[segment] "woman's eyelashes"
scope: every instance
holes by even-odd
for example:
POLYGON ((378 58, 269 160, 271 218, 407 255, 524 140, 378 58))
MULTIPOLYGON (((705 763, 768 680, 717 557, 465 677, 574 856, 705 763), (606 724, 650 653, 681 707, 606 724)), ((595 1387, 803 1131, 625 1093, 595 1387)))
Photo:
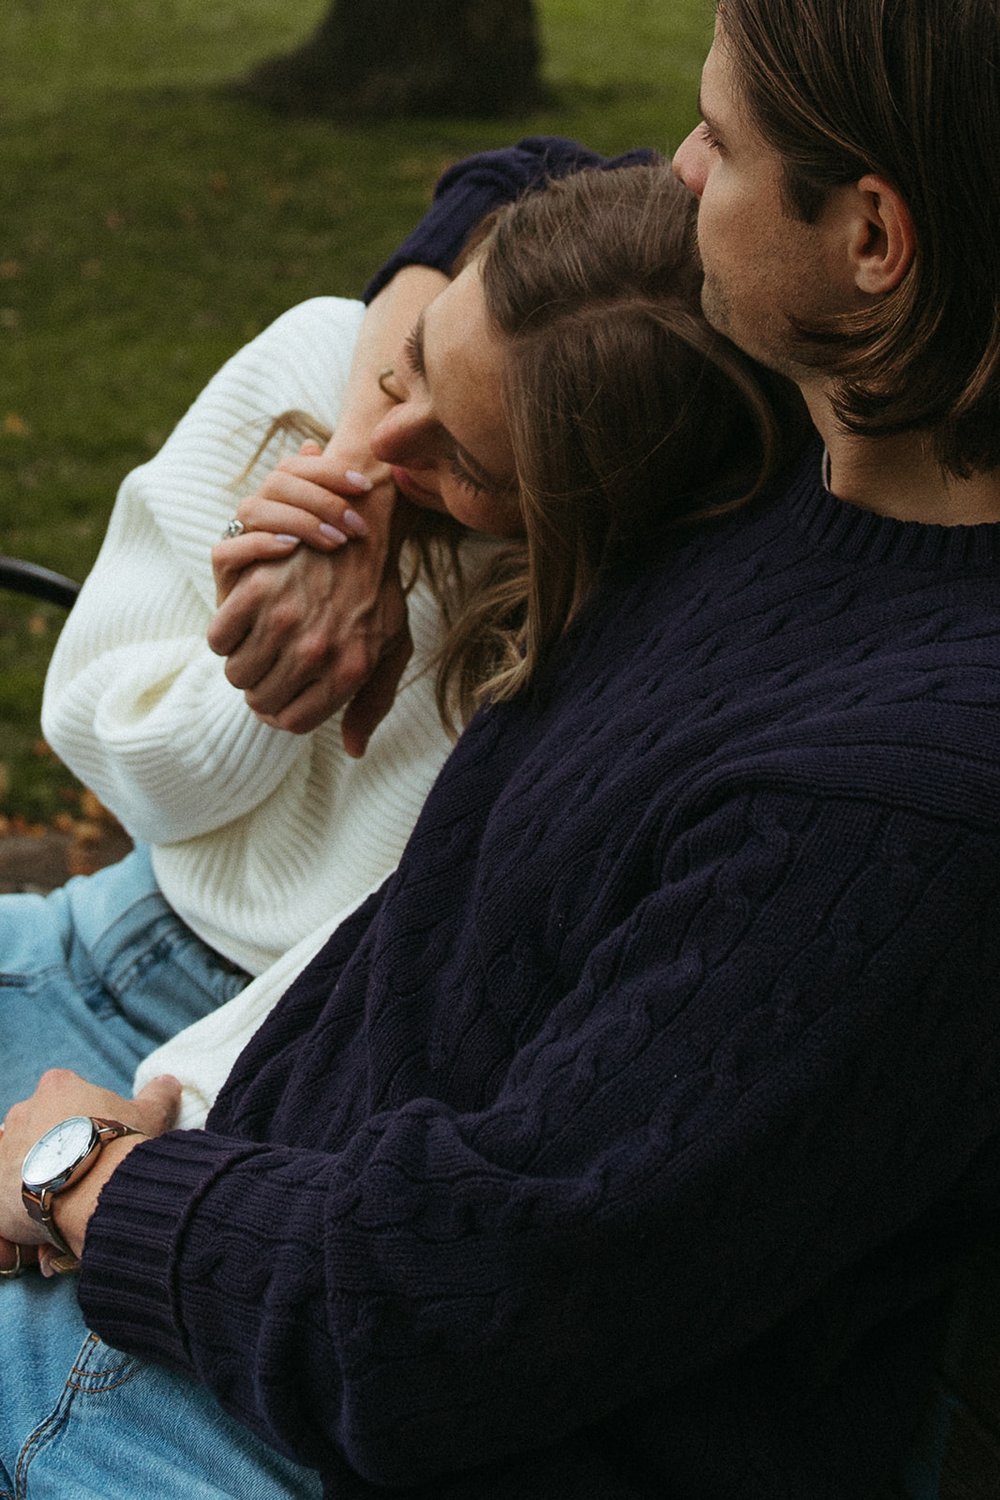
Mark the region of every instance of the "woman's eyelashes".
POLYGON ((422 379, 425 375, 422 346, 421 327, 418 322, 405 338, 403 349, 404 359, 411 373, 422 379))
MULTIPOLYGON (((422 323, 419 319, 404 341, 403 355, 410 373, 423 381, 426 377, 423 354, 423 335, 422 323)), ((450 473, 465 488, 474 495, 481 495, 487 492, 487 488, 464 464, 455 450, 446 454, 446 460, 450 473)))
POLYGON ((486 487, 469 472, 462 463, 457 454, 451 453, 447 460, 449 469, 455 479, 473 494, 481 494, 486 493, 486 487))

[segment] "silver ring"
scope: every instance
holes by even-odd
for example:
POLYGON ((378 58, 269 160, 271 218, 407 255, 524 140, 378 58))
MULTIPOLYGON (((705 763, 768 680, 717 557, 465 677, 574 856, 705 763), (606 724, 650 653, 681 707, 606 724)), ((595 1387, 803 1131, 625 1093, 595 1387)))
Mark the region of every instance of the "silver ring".
POLYGON ((232 539, 245 533, 247 529, 243 522, 236 517, 232 517, 227 523, 221 535, 222 540, 232 539))
POLYGON ((24 1274, 25 1268, 22 1263, 21 1254, 21 1248, 19 1244, 15 1244, 15 1261, 13 1267, 6 1269, 0 1269, 0 1278, 7 1279, 14 1279, 24 1274))

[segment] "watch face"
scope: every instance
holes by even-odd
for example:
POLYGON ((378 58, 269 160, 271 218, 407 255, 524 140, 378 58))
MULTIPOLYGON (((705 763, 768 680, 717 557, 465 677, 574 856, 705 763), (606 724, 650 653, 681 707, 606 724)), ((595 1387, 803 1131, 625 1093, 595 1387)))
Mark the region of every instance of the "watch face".
POLYGON ((89 1116, 73 1116, 57 1124, 39 1139, 25 1157, 22 1172, 23 1181, 30 1187, 42 1187, 69 1172, 89 1151, 93 1141, 94 1127, 89 1116))

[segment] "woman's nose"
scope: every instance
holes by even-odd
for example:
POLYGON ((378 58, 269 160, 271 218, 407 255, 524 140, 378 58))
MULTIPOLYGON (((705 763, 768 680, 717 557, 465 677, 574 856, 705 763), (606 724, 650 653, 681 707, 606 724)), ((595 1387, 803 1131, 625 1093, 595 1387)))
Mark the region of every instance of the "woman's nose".
POLYGON ((401 466, 419 466, 422 457, 428 457, 432 427, 425 408, 413 400, 404 400, 394 407, 381 419, 373 430, 370 442, 373 456, 380 461, 401 466))
POLYGON ((693 193, 700 199, 704 189, 707 173, 709 148, 704 139, 701 124, 690 132, 674 153, 672 160, 672 169, 675 176, 693 193))

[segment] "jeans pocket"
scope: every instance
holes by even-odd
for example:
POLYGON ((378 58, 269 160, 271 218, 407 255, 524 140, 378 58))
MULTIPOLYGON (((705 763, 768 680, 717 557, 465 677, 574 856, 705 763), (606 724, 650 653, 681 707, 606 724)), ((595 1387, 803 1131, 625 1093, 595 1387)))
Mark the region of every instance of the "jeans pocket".
MULTIPOLYGON (((107 1346, 93 1333, 88 1333, 70 1370, 58 1399, 52 1409, 27 1436, 19 1451, 13 1476, 14 1500, 30 1500, 29 1480, 33 1466, 58 1444, 66 1431, 75 1407, 82 1401, 91 1400, 97 1401, 136 1378, 144 1367, 142 1361, 107 1346)), ((91 1490, 84 1487, 93 1478, 98 1481, 102 1466, 99 1453, 89 1444, 78 1449, 80 1493, 100 1493, 99 1487, 91 1490)), ((114 1467, 115 1434, 109 1425, 107 1456, 109 1470, 114 1467)), ((45 1481, 51 1485, 51 1475, 45 1481)))

